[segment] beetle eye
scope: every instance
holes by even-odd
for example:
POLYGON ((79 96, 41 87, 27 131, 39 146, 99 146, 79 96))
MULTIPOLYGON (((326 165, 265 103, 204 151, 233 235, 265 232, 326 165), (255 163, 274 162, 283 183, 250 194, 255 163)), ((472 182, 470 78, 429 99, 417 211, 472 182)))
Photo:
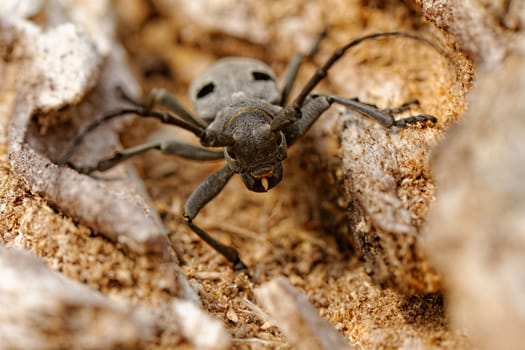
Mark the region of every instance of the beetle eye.
POLYGON ((234 152, 230 149, 226 149, 227 156, 233 160, 237 160, 238 159, 236 153, 234 152))
POLYGON ((262 72, 257 71, 253 71, 252 74, 254 80, 259 81, 263 81, 272 80, 272 78, 269 74, 262 72))
POLYGON ((199 89, 196 96, 197 96, 198 99, 202 98, 208 95, 213 92, 215 88, 215 84, 211 82, 210 82, 199 89))

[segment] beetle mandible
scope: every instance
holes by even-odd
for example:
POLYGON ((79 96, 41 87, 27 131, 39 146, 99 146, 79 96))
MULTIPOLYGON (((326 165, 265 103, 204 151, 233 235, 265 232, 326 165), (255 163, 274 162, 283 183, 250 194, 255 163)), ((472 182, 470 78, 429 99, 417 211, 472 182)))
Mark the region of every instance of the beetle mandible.
POLYGON ((255 59, 235 57, 223 58, 215 63, 192 82, 189 91, 196 115, 191 113, 172 95, 161 89, 154 89, 148 95, 145 103, 137 102, 122 92, 122 97, 133 107, 120 109, 92 123, 75 138, 63 155, 60 162, 84 174, 107 170, 127 159, 152 149, 157 149, 163 153, 200 161, 225 159, 227 164, 210 176, 195 189, 184 205, 183 214, 185 221, 192 231, 231 262, 236 270, 247 268, 236 249, 218 241, 193 222, 200 210, 222 190, 234 174, 239 174, 248 189, 257 192, 265 192, 276 186, 281 180, 283 175, 282 161, 287 157, 287 151, 318 119, 333 103, 340 104, 377 121, 385 127, 404 127, 410 124, 428 121, 435 123, 437 119, 430 115, 419 115, 396 119, 394 115, 411 107, 417 100, 409 101, 398 108, 381 109, 374 105, 362 102, 355 98, 346 98, 328 94, 311 93, 319 82, 324 79, 331 67, 351 48, 367 40, 389 37, 403 37, 425 43, 443 54, 440 48, 427 39, 410 33, 398 32, 388 32, 369 34, 356 39, 335 51, 321 67, 317 69, 295 99, 287 105, 288 98, 296 79, 297 73, 304 59, 315 54, 326 32, 325 30, 317 39, 309 52, 305 54, 297 53, 288 64, 283 88, 279 90, 275 75, 267 65, 255 59), (113 156, 102 160, 93 166, 76 166, 69 161, 76 147, 81 143, 84 136, 107 121, 133 113, 141 117, 158 119, 163 123, 174 125, 189 131, 199 138, 203 148, 173 140, 149 143, 115 152, 113 156), (153 109, 161 104, 172 112, 160 112, 153 109), (223 147, 223 150, 211 150, 203 147, 223 147))

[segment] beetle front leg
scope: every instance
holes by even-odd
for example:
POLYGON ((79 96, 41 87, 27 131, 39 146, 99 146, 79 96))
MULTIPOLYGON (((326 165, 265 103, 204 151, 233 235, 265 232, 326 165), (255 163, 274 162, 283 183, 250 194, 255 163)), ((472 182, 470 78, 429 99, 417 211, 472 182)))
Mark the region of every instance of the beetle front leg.
POLYGON ((234 270, 247 270, 247 268, 240 258, 237 249, 219 242, 198 226, 193 223, 193 219, 198 215, 199 211, 221 191, 233 175, 233 171, 226 165, 220 170, 209 177, 197 187, 187 200, 184 206, 184 218, 190 229, 194 232, 204 241, 231 262, 233 263, 234 270))
POLYGON ((393 115, 408 110, 413 105, 420 104, 417 100, 413 99, 408 101, 399 107, 388 109, 381 109, 372 104, 361 102, 356 98, 350 99, 332 95, 316 95, 309 96, 309 98, 301 109, 302 118, 293 123, 284 129, 284 133, 286 137, 287 145, 290 146, 307 131, 328 108, 334 103, 343 105, 363 115, 371 118, 378 122, 387 128, 394 126, 401 127, 405 127, 411 124, 428 121, 435 123, 437 122, 437 118, 433 116, 424 114, 397 119, 393 115))
POLYGON ((389 128, 393 126, 401 127, 405 127, 411 124, 429 121, 435 123, 437 122, 437 118, 431 115, 422 114, 398 119, 394 119, 394 114, 400 113, 409 109, 411 105, 418 104, 418 100, 410 100, 397 108, 385 109, 381 109, 374 105, 362 102, 357 99, 350 99, 332 95, 319 95, 319 98, 326 98, 330 104, 335 103, 343 105, 363 115, 371 118, 383 125, 384 127, 389 128))
POLYGON ((284 129, 283 131, 286 138, 286 142, 289 147, 298 139, 309 130, 309 129, 317 120, 331 105, 327 98, 321 97, 317 97, 309 99, 301 109, 301 113, 302 117, 284 129))

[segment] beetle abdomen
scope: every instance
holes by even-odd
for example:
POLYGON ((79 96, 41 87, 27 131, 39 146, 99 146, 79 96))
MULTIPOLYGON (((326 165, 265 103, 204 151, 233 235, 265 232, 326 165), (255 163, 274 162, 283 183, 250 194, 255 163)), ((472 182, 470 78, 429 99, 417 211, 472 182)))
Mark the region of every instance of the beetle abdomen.
POLYGON ((249 58, 233 57, 226 57, 214 63, 191 83, 189 92, 192 103, 197 114, 209 123, 215 118, 217 112, 231 104, 236 95, 242 95, 247 99, 258 99, 266 101, 272 104, 278 103, 279 93, 275 76, 273 72, 269 66, 257 60, 249 58))

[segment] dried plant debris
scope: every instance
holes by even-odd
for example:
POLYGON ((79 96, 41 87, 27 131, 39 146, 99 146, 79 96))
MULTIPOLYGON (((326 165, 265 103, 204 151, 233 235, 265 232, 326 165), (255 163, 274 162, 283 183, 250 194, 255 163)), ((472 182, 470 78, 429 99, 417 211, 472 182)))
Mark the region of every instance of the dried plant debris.
POLYGON ((430 131, 420 130, 392 134, 376 128, 364 130, 359 126, 361 123, 355 119, 350 119, 343 135, 344 158, 343 167, 348 175, 347 186, 348 196, 360 203, 352 214, 353 222, 353 237, 357 248, 362 254, 370 273, 375 281, 386 286, 392 286, 406 293, 436 292, 440 289, 439 276, 427 261, 425 254, 419 245, 418 238, 427 209, 434 193, 434 187, 430 180, 428 169, 428 145, 436 142, 437 135, 430 131))
POLYGON ((3 311, 0 317, 0 349, 66 349, 70 348, 89 349, 137 349, 148 348, 156 343, 152 338, 161 334, 161 345, 171 347, 185 344, 184 338, 199 349, 221 350, 229 348, 230 337, 220 322, 211 318, 196 305, 189 301, 174 300, 161 308, 148 305, 133 307, 129 304, 111 299, 100 293, 47 268, 44 263, 28 252, 13 248, 9 249, 0 246, 0 305, 3 311))
MULTIPOLYGON (((9 131, 9 155, 14 170, 27 184, 34 193, 42 194, 61 209, 81 222, 136 251, 161 253, 170 258, 169 243, 155 210, 149 205, 144 192, 131 170, 120 167, 102 180, 80 175, 69 169, 55 165, 63 151, 74 136, 103 111, 113 108, 116 104, 114 92, 119 85, 136 92, 137 88, 126 68, 124 58, 117 45, 108 53, 100 34, 93 39, 87 35, 82 26, 68 23, 44 30, 23 19, 10 21, 6 19, 3 23, 3 40, 11 48, 4 60, 12 63, 17 78, 12 87, 16 92, 16 102, 11 113, 9 131)), ((87 145, 81 148, 74 159, 78 162, 98 159, 103 152, 110 152, 119 145, 117 124, 100 128, 95 135, 86 140, 87 145)), ((50 2, 48 10, 51 18, 54 10, 61 14, 68 9, 57 9, 58 3, 50 2)), ((74 20, 74 14, 81 10, 73 6, 70 20, 74 20)), ((97 25, 81 23, 89 29, 97 25)), ((104 22, 104 18, 91 18, 95 21, 104 22)))
MULTIPOLYGON (((131 348, 149 348, 153 346, 161 346, 167 348, 194 342, 200 338, 204 349, 211 343, 228 344, 229 337, 214 320, 204 316, 194 292, 180 275, 174 264, 166 264, 157 256, 147 256, 128 253, 103 237, 90 235, 85 227, 78 227, 68 218, 59 215, 49 207, 43 198, 33 196, 24 189, 21 183, 9 169, 4 155, 1 161, 0 171, 2 211, 3 220, 0 225, 2 244, 10 249, 6 251, 6 258, 22 249, 28 250, 42 257, 47 266, 62 273, 66 277, 79 281, 93 289, 84 288, 89 295, 95 294, 107 304, 126 304, 122 307, 130 317, 130 322, 140 321, 139 326, 146 328, 140 330, 141 336, 125 334, 129 339, 131 348), (203 328, 186 330, 187 320, 198 320, 203 328), (183 315, 177 305, 187 302, 179 299, 193 300, 194 306, 185 306, 183 315), (207 334, 208 330, 214 330, 213 334, 207 334)), ((39 302, 46 306, 49 299, 62 300, 64 290, 72 281, 61 277, 59 284, 45 283, 48 274, 52 280, 61 275, 47 271, 41 261, 29 255, 27 264, 16 264, 0 271, 8 273, 14 278, 5 279, 14 283, 2 285, 13 287, 21 295, 29 294, 34 300, 29 306, 39 302), (24 281, 33 264, 39 272, 38 279, 32 275, 29 281, 24 281), (39 296, 41 287, 47 289, 42 301, 39 296)), ((84 327, 59 329, 60 325, 66 327, 68 323, 59 323, 56 330, 57 337, 46 340, 50 348, 59 348, 64 336, 76 347, 81 347, 83 339, 81 335, 89 332, 84 327)), ((31 333, 34 327, 27 304, 13 302, 6 315, 26 315, 29 319, 20 321, 20 332, 31 333)), ((97 349, 122 348, 122 342, 109 344, 105 339, 91 339, 97 349)), ((104 323, 106 328, 118 330, 122 319, 104 323)), ((49 310, 49 317, 55 317, 63 308, 59 304, 55 312, 49 310)), ((8 297, 0 289, 0 299, 4 300, 8 297)), ((86 323, 85 327, 92 327, 94 323, 86 323)), ((27 338, 33 342, 39 339, 27 338)), ((7 338, 0 334, 0 339, 7 338)))
POLYGON ((521 32, 525 24, 525 4, 519 0, 498 0, 494 1, 480 0, 459 0, 447 1, 425 0, 415 0, 421 7, 426 17, 438 27, 451 34, 460 47, 473 59, 482 66, 494 68, 503 60, 506 54, 514 50, 525 52, 525 41, 521 32))
POLYGON ((346 349, 348 350, 353 349, 342 336, 328 323, 321 317, 316 309, 309 302, 306 296, 293 287, 287 279, 281 277, 264 284, 254 291, 263 308, 267 310, 272 320, 278 325, 289 341, 291 345, 298 349, 346 349))
POLYGON ((192 343, 196 349, 201 349, 220 350, 230 348, 231 342, 230 336, 219 320, 213 319, 192 302, 188 301, 174 301, 172 305, 175 314, 178 318, 177 321, 182 333, 192 343))
POLYGON ((523 121, 525 84, 524 32, 525 7, 522 1, 473 1, 453 1, 434 6, 435 2, 421 1, 426 16, 440 27, 453 35, 460 46, 480 64, 475 81, 468 96, 469 108, 463 122, 453 127, 434 154, 432 168, 438 188, 436 203, 432 206, 429 229, 423 240, 429 259, 441 273, 447 296, 452 324, 465 329, 482 349, 504 348, 509 349, 521 349, 525 340, 522 330, 525 324, 523 314, 525 290, 523 286, 525 228, 523 224, 525 196, 522 184, 524 173, 525 148, 523 143, 525 128, 523 121))
POLYGON ((83 285, 47 268, 40 260, 31 254, 17 249, 8 249, 0 246, 0 306, 2 310, 0 318, 0 337, 2 349, 56 349, 60 348, 107 349, 132 349, 141 348, 144 341, 150 336, 151 322, 147 317, 139 317, 133 314, 131 309, 120 303, 112 301, 101 294, 83 285))
POLYGON ((454 324, 466 328, 483 349, 521 349, 525 341, 524 329, 525 287, 523 283, 525 270, 525 190, 523 184, 525 173, 525 125, 524 121, 525 105, 523 98, 525 91, 525 56, 513 55, 507 58, 496 71, 480 73, 476 83, 469 95, 470 109, 463 123, 452 130, 436 153, 435 163, 433 167, 440 190, 437 202, 433 207, 426 243, 430 258, 442 272, 448 293, 449 308, 454 324))

